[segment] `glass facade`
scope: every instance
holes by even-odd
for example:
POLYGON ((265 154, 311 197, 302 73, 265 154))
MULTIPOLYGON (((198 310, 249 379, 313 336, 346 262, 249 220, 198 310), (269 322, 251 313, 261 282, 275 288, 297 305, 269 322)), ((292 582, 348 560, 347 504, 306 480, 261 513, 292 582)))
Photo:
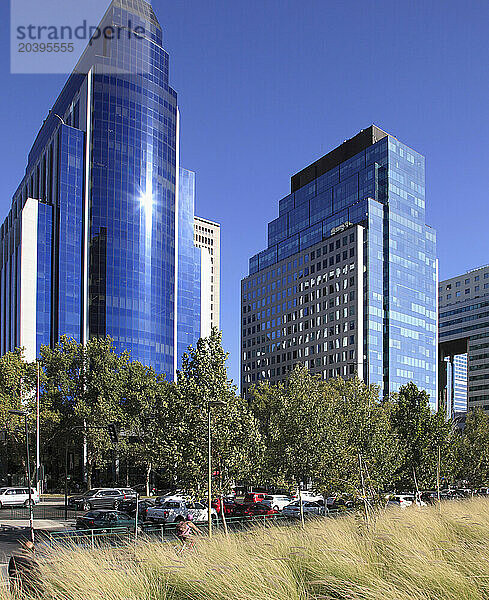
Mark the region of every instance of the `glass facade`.
POLYGON ((64 333, 83 343, 88 337, 112 336, 118 351, 129 350, 132 358, 174 377, 177 355, 200 335, 200 254, 193 244, 194 202, 194 174, 178 168, 179 122, 176 93, 169 84, 169 55, 163 48, 162 31, 150 4, 142 0, 113 0, 100 25, 127 25, 144 28, 144 35, 120 35, 88 46, 45 121, 30 152, 26 174, 13 199, 12 208, 1 230, 1 352, 20 345, 32 345, 23 319, 21 305, 30 306, 34 301, 25 294, 15 315, 11 315, 12 302, 21 295, 21 281, 29 268, 38 268, 35 290, 35 348, 42 343, 53 343, 64 333), (31 262, 20 263, 19 245, 23 245, 21 222, 25 232, 33 219, 37 219, 35 249, 31 262), (30 213, 27 220, 26 204, 29 200, 30 213))
POLYGON ((183 354, 190 345, 194 344, 199 337, 200 331, 200 311, 201 305, 200 298, 201 292, 200 288, 201 274, 201 249, 194 246, 194 214, 195 192, 195 173, 180 167, 178 214, 178 293, 177 297, 178 313, 178 328, 177 351, 178 360, 176 368, 180 369, 183 354))
MULTIPOLYGON (((436 400, 437 323, 436 238, 434 231, 425 224, 425 181, 424 158, 391 136, 372 126, 292 178, 292 193, 279 202, 279 217, 268 225, 268 248, 252 257, 249 262, 249 276, 242 281, 242 303, 248 313, 248 285, 258 277, 273 275, 274 267, 286 259, 292 259, 291 276, 296 280, 304 276, 305 269, 299 269, 298 260, 310 256, 317 257, 317 245, 335 236, 337 232, 361 225, 365 230, 361 261, 364 272, 362 316, 356 315, 356 320, 363 330, 363 357, 357 357, 354 362, 356 371, 363 370, 366 381, 379 385, 385 394, 397 391, 402 384, 412 381, 429 393, 434 407, 436 400)), ((314 327, 319 330, 307 334, 322 341, 323 352, 329 351, 330 329, 318 328, 335 313, 324 313, 333 301, 337 305, 343 301, 337 297, 315 304, 314 327)), ((328 258, 315 265, 313 273, 321 269, 321 280, 331 278, 325 271, 347 259, 347 251, 337 252, 336 243, 327 245, 328 258)), ((242 383, 245 389, 250 382, 245 361, 249 360, 248 339, 241 339, 247 358, 242 358, 242 383)), ((295 327, 300 330, 299 323, 291 328, 292 338, 281 342, 287 349, 301 343, 302 336, 293 336, 295 327)), ((278 313, 292 309, 291 319, 300 321, 304 309, 297 311, 288 304, 276 307, 278 313)), ((243 318, 242 338, 247 336, 249 318, 253 323, 253 316, 243 318)), ((335 374, 348 375, 351 369, 344 365, 335 374)), ((308 300, 298 295, 297 306, 308 300)), ((323 366, 330 361, 326 354, 322 359, 323 366)), ((330 376, 330 369, 321 371, 324 376, 330 376)), ((324 294, 323 290, 316 293, 316 300, 324 294)), ((337 293, 334 285, 327 293, 337 293)))

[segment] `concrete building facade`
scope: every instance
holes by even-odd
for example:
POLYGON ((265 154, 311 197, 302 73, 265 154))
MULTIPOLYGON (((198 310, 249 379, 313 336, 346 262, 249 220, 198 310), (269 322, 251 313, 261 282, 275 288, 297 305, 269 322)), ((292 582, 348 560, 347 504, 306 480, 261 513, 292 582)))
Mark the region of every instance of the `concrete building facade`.
POLYGON ((250 386, 261 381, 283 381, 296 363, 305 364, 311 372, 325 378, 358 376, 368 383, 378 384, 383 395, 397 391, 402 384, 412 381, 429 393, 432 406, 437 406, 437 295, 436 234, 425 222, 424 157, 375 126, 370 126, 291 178, 291 194, 279 201, 279 217, 268 224, 268 248, 252 257, 249 262, 249 273, 241 282, 241 387, 245 396, 250 386))
POLYGON ((456 383, 462 372, 460 366, 461 356, 467 354, 467 408, 480 407, 489 412, 489 264, 440 282, 439 287, 439 310, 440 400, 445 404, 449 417, 458 409, 456 399, 462 392, 463 383, 456 383), (456 367, 459 375, 455 372, 456 367))
POLYGON ((209 335, 211 328, 214 327, 220 328, 220 225, 210 220, 195 216, 194 221, 194 245, 198 248, 202 248, 201 261, 201 326, 202 336, 209 335))

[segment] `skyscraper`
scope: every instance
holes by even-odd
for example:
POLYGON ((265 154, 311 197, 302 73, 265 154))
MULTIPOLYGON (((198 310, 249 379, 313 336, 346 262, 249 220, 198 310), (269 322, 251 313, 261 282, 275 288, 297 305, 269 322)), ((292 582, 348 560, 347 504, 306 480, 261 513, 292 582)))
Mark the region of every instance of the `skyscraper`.
POLYGON ((214 222, 196 216, 194 222, 194 244, 202 250, 201 275, 201 330, 204 335, 208 335, 212 327, 219 328, 220 324, 220 225, 214 222))
POLYGON ((439 287, 439 354, 440 358, 439 371, 440 380, 439 385, 441 400, 446 406, 449 417, 459 410, 480 407, 489 412, 489 266, 487 265, 440 282, 439 287))
POLYGON ((295 363, 304 363, 310 371, 326 379, 337 376, 349 377, 356 373, 367 382, 379 385, 384 394, 397 391, 402 384, 412 381, 430 394, 432 405, 436 406, 437 328, 437 280, 435 232, 425 224, 425 180, 424 157, 374 125, 358 134, 292 177, 290 194, 279 201, 279 217, 268 224, 268 247, 249 259, 249 273, 241 283, 241 384, 245 394, 251 385, 263 380, 276 382, 284 379, 295 363))
POLYGON ((193 244, 194 200, 194 175, 179 166, 179 114, 176 93, 169 84, 169 57, 163 46, 162 31, 151 5, 143 0, 113 0, 98 28, 114 27, 128 34, 91 41, 44 122, 30 152, 25 175, 13 197, 12 207, 0 231, 0 352, 24 345, 28 358, 34 358, 41 344, 54 344, 63 333, 83 343, 91 336, 112 336, 118 351, 130 350, 132 357, 173 378, 181 348, 197 339, 200 332, 200 252, 193 244))

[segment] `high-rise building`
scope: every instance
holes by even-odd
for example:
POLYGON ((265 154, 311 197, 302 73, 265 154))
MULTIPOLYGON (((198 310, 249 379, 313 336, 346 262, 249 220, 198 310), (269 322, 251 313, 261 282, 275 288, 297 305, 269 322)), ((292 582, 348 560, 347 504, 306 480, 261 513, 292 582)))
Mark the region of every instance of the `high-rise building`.
POLYGON ((220 328, 220 225, 214 222, 196 216, 194 220, 194 244, 202 250, 201 257, 201 326, 202 336, 207 336, 210 332, 212 327, 220 328))
POLYGON ((169 56, 163 47, 162 31, 151 5, 143 0, 113 0, 98 28, 127 33, 91 41, 44 122, 30 152, 25 175, 14 195, 11 209, 0 231, 0 352, 24 345, 28 358, 35 358, 41 344, 53 345, 63 333, 83 343, 90 337, 112 336, 118 351, 129 350, 132 357, 173 378, 181 348, 195 341, 200 333, 200 251, 194 247, 194 174, 179 167, 179 115, 177 95, 169 83, 169 56))
POLYGON ((453 406, 454 414, 468 411, 467 410, 467 400, 468 364, 468 357, 466 353, 465 354, 454 356, 454 366, 453 370, 454 376, 454 383, 453 406))
POLYGON ((439 287, 439 350, 440 360, 439 371, 440 381, 439 386, 441 398, 446 407, 449 417, 458 410, 459 400, 463 392, 464 382, 459 380, 463 373, 461 362, 466 354, 466 375, 465 379, 466 395, 466 409, 481 407, 488 412, 489 408, 489 264, 440 282, 439 287))
POLYGON ((349 377, 356 373, 368 383, 379 385, 383 394, 397 391, 402 384, 412 381, 428 392, 434 407, 437 399, 437 289, 436 234, 425 222, 425 172, 423 156, 373 125, 358 134, 292 177, 290 194, 279 201, 279 217, 268 224, 268 247, 249 260, 249 273, 241 283, 241 386, 245 394, 251 385, 264 380, 274 383, 283 380, 296 363, 302 363, 325 379, 337 376, 349 377))

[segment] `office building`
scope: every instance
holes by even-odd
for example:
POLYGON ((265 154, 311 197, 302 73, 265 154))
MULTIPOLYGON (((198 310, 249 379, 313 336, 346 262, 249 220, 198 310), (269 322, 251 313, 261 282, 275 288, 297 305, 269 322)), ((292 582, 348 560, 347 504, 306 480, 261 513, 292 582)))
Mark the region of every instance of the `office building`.
POLYGON ((201 326, 202 336, 208 335, 212 327, 220 328, 220 225, 214 222, 196 216, 194 220, 194 242, 195 246, 202 249, 201 276, 201 326))
POLYGON ((91 41, 43 123, 29 154, 25 175, 13 197, 11 209, 0 231, 0 349, 2 353, 24 345, 28 359, 34 359, 41 344, 52 345, 64 334, 84 344, 88 338, 111 335, 118 351, 129 350, 132 357, 173 378, 181 351, 200 335, 200 250, 194 247, 194 175, 179 166, 179 112, 176 91, 169 85, 169 56, 163 47, 162 31, 151 5, 143 0, 113 0, 99 26, 101 32, 111 27, 126 34, 91 41))
POLYGON ((488 265, 440 282, 439 287, 439 344, 440 364, 439 368, 441 401, 445 404, 449 417, 458 410, 458 399, 463 393, 463 370, 460 366, 466 354, 466 409, 481 407, 489 412, 489 265, 488 265))
POLYGON ((241 384, 244 395, 253 384, 266 380, 272 383, 284 380, 296 363, 302 363, 325 379, 338 376, 346 378, 356 374, 369 384, 377 384, 384 395, 397 391, 402 384, 412 381, 429 393, 432 405, 436 406, 437 328, 437 277, 435 232, 425 224, 425 180, 424 157, 374 125, 345 142, 292 177, 290 194, 279 201, 279 216, 268 224, 268 247, 249 259, 249 273, 241 283, 241 384))

